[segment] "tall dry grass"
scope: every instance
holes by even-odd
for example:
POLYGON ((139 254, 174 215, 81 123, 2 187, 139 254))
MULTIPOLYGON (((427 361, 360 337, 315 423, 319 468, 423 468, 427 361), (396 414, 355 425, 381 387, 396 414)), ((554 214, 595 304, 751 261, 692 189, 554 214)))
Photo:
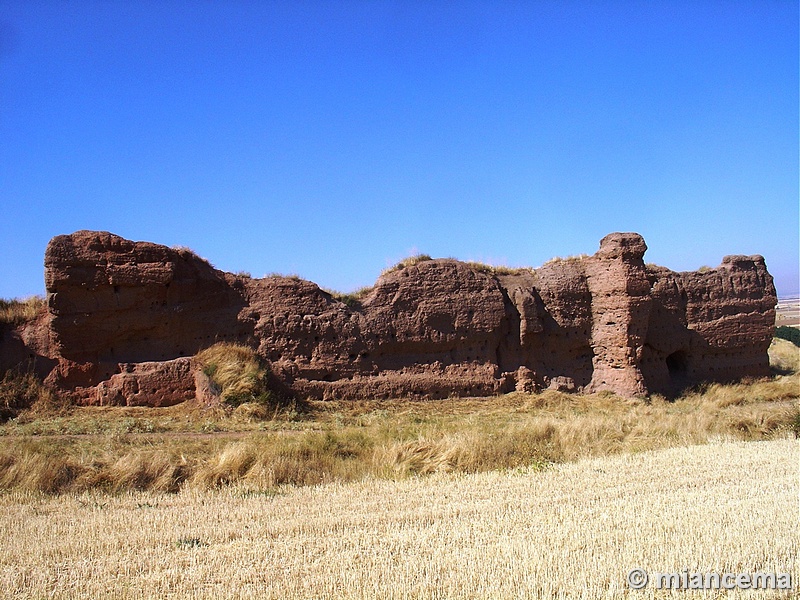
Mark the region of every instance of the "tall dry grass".
POLYGON ((8 300, 4 299, 0 299, 0 324, 18 325, 31 320, 45 307, 45 300, 40 296, 32 296, 24 299, 14 299, 8 300))
MULTIPOLYGON (((264 419, 263 405, 247 401, 234 410, 190 405, 156 409, 132 408, 75 408, 69 414, 30 410, 0 426, 0 488, 63 493, 96 489, 118 492, 127 489, 176 491, 185 487, 203 489, 239 484, 264 491, 283 485, 310 485, 333 481, 349 482, 370 478, 398 479, 441 472, 475 473, 497 469, 536 468, 591 457, 705 443, 719 439, 765 440, 786 435, 800 435, 800 374, 744 383, 707 385, 672 402, 656 396, 647 400, 621 398, 607 392, 585 396, 549 391, 539 394, 515 393, 492 398, 409 401, 311 402, 304 413, 285 411, 280 418, 264 419)), ((203 358, 222 390, 241 400, 263 393, 266 371, 250 349, 227 345, 212 347, 203 358)), ((38 395, 48 392, 23 377, 0 384, 0 400, 17 397, 28 389, 35 395, 22 403, 44 402, 38 395)), ((784 340, 777 340, 770 352, 790 367, 799 350, 784 340)))
POLYGON ((54 496, 18 491, 0 495, 0 536, 11 543, 0 544, 0 589, 7 598, 98 599, 205 598, 468 599, 746 598, 787 598, 793 595, 772 591, 679 592, 633 591, 626 588, 626 572, 636 567, 652 572, 788 572, 799 585, 798 442, 784 439, 757 443, 721 443, 582 460, 539 471, 525 469, 469 475, 444 473, 395 481, 380 480, 280 489, 261 494, 242 484, 214 490, 187 489, 172 495, 138 492, 110 495, 95 492, 54 496))
POLYGON ((0 452, 0 488, 67 492, 97 488, 118 491, 130 488, 174 491, 184 486, 204 489, 241 483, 262 491, 286 484, 303 485, 374 478, 398 478, 442 472, 480 472, 497 469, 538 468, 589 457, 706 443, 722 438, 736 440, 764 440, 799 433, 797 376, 748 384, 716 385, 673 402, 656 398, 649 401, 627 400, 608 394, 577 396, 550 391, 537 395, 517 393, 498 398, 420 402, 317 403, 318 412, 298 421, 270 421, 273 430, 224 434, 132 433, 92 436, 14 436, 10 425, 0 452))
POLYGON ((50 415, 63 413, 67 406, 67 401, 52 390, 44 386, 36 375, 31 372, 22 372, 15 370, 8 370, 0 380, 0 421, 17 415, 22 411, 27 411, 31 415, 50 415))

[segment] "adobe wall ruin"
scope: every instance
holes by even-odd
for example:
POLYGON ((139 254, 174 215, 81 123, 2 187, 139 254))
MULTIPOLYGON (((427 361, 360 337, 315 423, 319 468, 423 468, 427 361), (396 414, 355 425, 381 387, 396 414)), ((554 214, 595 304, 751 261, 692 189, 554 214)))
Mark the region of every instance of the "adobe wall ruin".
POLYGON ((774 332, 776 292, 762 256, 726 256, 719 267, 702 272, 677 272, 644 263, 645 241, 635 232, 606 235, 594 256, 551 261, 539 268, 494 271, 450 259, 427 260, 385 273, 359 302, 344 304, 313 283, 292 277, 248 278, 219 271, 193 253, 145 242, 132 242, 107 232, 82 231, 53 238, 44 255, 48 310, 34 322, 4 334, 0 357, 5 365, 30 358, 49 384, 70 393, 77 401, 88 404, 170 405, 194 396, 191 356, 220 340, 247 344, 270 363, 276 380, 289 392, 305 397, 324 398, 485 396, 516 390, 612 391, 622 395, 671 394, 697 381, 721 381, 769 374, 767 350, 774 332))

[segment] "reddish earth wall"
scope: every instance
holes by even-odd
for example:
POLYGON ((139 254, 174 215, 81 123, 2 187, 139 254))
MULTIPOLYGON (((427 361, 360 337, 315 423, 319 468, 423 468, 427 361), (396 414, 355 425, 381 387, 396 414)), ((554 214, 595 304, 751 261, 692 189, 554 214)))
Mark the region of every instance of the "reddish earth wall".
POLYGON ((190 252, 144 242, 132 242, 106 232, 83 231, 53 238, 45 253, 48 312, 28 326, 4 332, 0 355, 6 366, 22 358, 32 359, 49 384, 72 393, 80 402, 164 405, 182 401, 195 393, 190 356, 220 340, 248 344, 271 364, 277 379, 296 394, 321 398, 474 395, 552 388, 590 392, 608 390, 629 396, 656 392, 670 394, 701 379, 721 381, 769 374, 767 351, 774 330, 776 293, 762 256, 727 256, 716 270, 681 273, 643 263, 646 244, 637 233, 615 233, 604 237, 595 256, 553 261, 539 268, 499 274, 451 259, 428 260, 383 274, 361 302, 350 307, 308 281, 288 277, 244 278, 219 271, 190 252))

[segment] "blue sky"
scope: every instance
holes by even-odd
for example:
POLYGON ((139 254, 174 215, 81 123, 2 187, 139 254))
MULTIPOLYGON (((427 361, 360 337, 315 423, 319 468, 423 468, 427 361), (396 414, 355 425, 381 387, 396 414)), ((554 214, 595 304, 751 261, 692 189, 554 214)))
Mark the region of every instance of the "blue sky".
POLYGON ((611 231, 638 231, 650 247, 644 259, 679 271, 718 265, 725 254, 764 254, 780 294, 798 293, 799 218, 798 209, 798 2, 770 1, 510 1, 152 2, 14 2, 0 0, 0 297, 44 293, 42 255, 50 237, 83 229, 108 230, 128 238, 189 247, 227 271, 293 273, 342 292, 372 284, 383 268, 416 252, 515 266, 537 266, 552 257, 595 252, 600 238, 611 231))

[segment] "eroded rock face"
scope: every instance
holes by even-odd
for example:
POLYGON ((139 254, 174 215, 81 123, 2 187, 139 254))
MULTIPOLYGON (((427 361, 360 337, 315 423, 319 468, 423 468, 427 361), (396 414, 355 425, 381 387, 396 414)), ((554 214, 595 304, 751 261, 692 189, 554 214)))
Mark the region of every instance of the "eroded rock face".
POLYGON ((173 249, 145 242, 132 242, 109 233, 82 231, 68 236, 57 236, 48 245, 45 256, 45 279, 55 341, 62 357, 80 362, 110 363, 163 360, 192 355, 218 340, 236 340, 253 332, 237 317, 246 302, 233 276, 219 271, 189 251, 173 249))
POLYGON ((748 376, 765 376, 769 374, 769 362, 766 353, 774 333, 776 293, 762 255, 748 256, 726 256, 718 268, 702 272, 675 273, 661 267, 648 267, 648 279, 652 284, 653 310, 649 320, 641 369, 650 389, 671 393, 688 384, 700 381, 726 381, 748 376))
POLYGON ((45 274, 53 349, 61 363, 49 376, 49 383, 66 389, 91 388, 121 371, 120 364, 169 360, 192 355, 218 341, 237 341, 248 337, 247 323, 239 320, 239 312, 247 304, 233 276, 216 270, 191 252, 144 242, 132 242, 106 232, 81 231, 71 235, 59 236, 50 241, 45 254, 45 274))
POLYGON ((642 237, 636 234, 612 233, 601 240, 599 252, 585 261, 588 286, 592 297, 592 329, 591 344, 594 354, 592 379, 586 391, 598 391, 609 390, 628 396, 643 395, 649 391, 640 368, 652 302, 649 282, 643 259, 647 247, 642 237))
POLYGON ((167 361, 159 362, 125 363, 119 365, 120 372, 113 375, 107 380, 98 384, 94 398, 96 403, 100 405, 133 406, 171 406, 194 398, 196 394, 195 385, 195 374, 197 370, 191 358, 185 357, 167 361))
POLYGON ((669 394, 699 380, 723 380, 768 374, 767 348, 773 333, 776 293, 762 256, 728 256, 718 268, 702 272, 679 273, 643 264, 646 245, 639 234, 617 233, 604 237, 595 256, 552 261, 541 267, 499 274, 450 259, 428 260, 384 274, 358 303, 343 304, 311 282, 289 277, 243 278, 219 271, 190 252, 144 242, 132 242, 106 232, 83 231, 53 238, 44 256, 49 311, 26 337, 5 333, 2 349, 9 357, 33 352, 49 370, 48 381, 86 403, 169 405, 198 394, 190 356, 220 340, 248 344, 270 363, 276 379, 296 394, 321 398, 485 395, 518 390, 612 391, 629 396, 658 392, 669 394))

